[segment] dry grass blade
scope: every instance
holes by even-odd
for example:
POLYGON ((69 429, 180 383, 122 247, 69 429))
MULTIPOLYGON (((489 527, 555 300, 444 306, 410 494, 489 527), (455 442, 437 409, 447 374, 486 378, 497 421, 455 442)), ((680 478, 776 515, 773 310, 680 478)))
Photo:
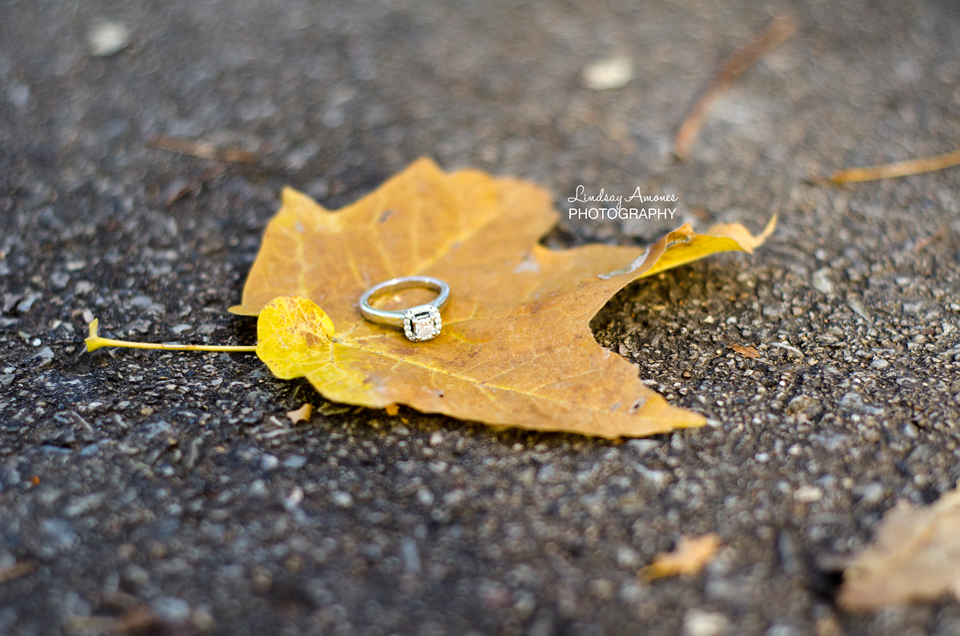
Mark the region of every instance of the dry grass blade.
POLYGON ((147 608, 141 605, 133 608, 116 617, 104 616, 72 616, 66 619, 63 626, 63 630, 66 634, 75 635, 94 633, 115 636, 132 636, 148 634, 167 633, 171 631, 173 626, 166 623, 147 608))
POLYGON ((785 13, 777 17, 766 30, 728 59, 701 97, 695 104, 680 127, 674 142, 674 155, 680 161, 686 157, 690 147, 696 139, 711 106, 733 83, 738 77, 751 67, 764 55, 780 46, 794 34, 797 28, 797 21, 791 14, 785 13))
POLYGON ((165 207, 169 207, 186 196, 197 193, 205 184, 225 172, 225 168, 221 165, 215 165, 202 173, 180 188, 171 193, 164 201, 165 207))
POLYGON ((214 144, 161 135, 156 135, 147 140, 146 144, 150 147, 175 153, 202 158, 234 163, 253 163, 257 158, 254 153, 233 147, 220 150, 214 144))
POLYGON ((0 584, 29 574, 37 568, 36 563, 29 561, 20 562, 0 569, 0 584))
POLYGON ((949 225, 946 223, 942 223, 936 232, 931 235, 920 240, 914 246, 913 251, 917 253, 921 252, 935 242, 945 238, 949 232, 949 225))
POLYGON ((831 174, 828 179, 831 184, 838 185, 849 183, 900 177, 940 170, 955 166, 960 165, 960 150, 935 156, 868 167, 839 170, 831 174))

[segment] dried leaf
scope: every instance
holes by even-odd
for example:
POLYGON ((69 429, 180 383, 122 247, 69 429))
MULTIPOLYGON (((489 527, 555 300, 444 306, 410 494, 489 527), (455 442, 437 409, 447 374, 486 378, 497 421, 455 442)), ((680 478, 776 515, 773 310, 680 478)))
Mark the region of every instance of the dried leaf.
MULTIPOLYGON (((298 191, 284 190, 282 209, 269 224, 261 250, 247 280, 241 305, 231 308, 234 313, 259 316, 257 353, 276 376, 291 379, 305 375, 323 396, 333 401, 378 408, 395 403, 494 425, 579 433, 604 437, 639 436, 704 424, 703 416, 673 407, 639 381, 635 367, 596 344, 588 323, 608 299, 628 283, 720 251, 753 249, 757 241, 739 226, 728 226, 722 236, 697 235, 687 224, 646 249, 594 245, 554 252, 536 242, 558 220, 547 193, 529 183, 468 170, 445 175, 434 163, 423 158, 365 198, 337 213, 329 212, 298 191), (431 341, 413 344, 398 330, 363 320, 357 303, 364 290, 386 279, 410 275, 432 275, 450 283, 452 298, 443 311, 443 332, 431 341)), ((433 296, 424 290, 408 290, 381 305, 387 309, 411 307, 433 296)), ((763 236, 773 230, 774 218, 763 236)))
POLYGON ((712 559, 721 544, 720 537, 713 532, 699 537, 682 536, 673 552, 657 555, 653 563, 642 570, 639 575, 649 581, 660 578, 678 575, 695 575, 712 559))
POLYGON ((906 502, 901 502, 885 514, 879 526, 874 543, 856 554, 844 573, 844 581, 838 596, 838 603, 846 609, 854 611, 876 610, 889 605, 934 600, 951 593, 960 599, 960 492, 952 490, 931 505, 915 508, 906 502))
POLYGON ((309 421, 312 414, 313 406, 309 403, 304 403, 300 408, 287 412, 286 416, 291 422, 294 425, 304 421, 309 421))
POLYGON ((756 348, 749 346, 745 346, 734 344, 727 345, 736 352, 749 358, 756 359, 760 357, 760 355, 756 348))

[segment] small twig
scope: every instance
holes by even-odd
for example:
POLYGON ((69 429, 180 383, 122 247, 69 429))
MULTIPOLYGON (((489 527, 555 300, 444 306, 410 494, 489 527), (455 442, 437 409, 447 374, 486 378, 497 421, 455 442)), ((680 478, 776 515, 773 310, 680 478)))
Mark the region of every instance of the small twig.
POLYGON ((942 223, 938 230, 929 236, 919 240, 914 246, 913 251, 917 253, 921 252, 933 243, 943 238, 947 235, 949 227, 947 223, 942 223))
POLYGON ((867 181, 906 176, 927 172, 940 170, 950 167, 960 165, 960 150, 935 156, 880 165, 869 167, 840 170, 831 174, 828 179, 831 184, 838 185, 846 183, 867 181))
POLYGON ((293 428, 285 428, 271 431, 264 433, 260 433, 256 434, 256 439, 270 439, 275 437, 292 433, 299 431, 293 428))
POLYGON ((690 111, 680 127, 675 139, 674 154, 679 161, 686 157, 690 147, 696 139, 708 111, 717 98, 725 92, 741 74, 751 67, 764 55, 780 46, 794 34, 797 28, 797 21, 792 15, 785 13, 777 17, 764 32, 734 54, 723 65, 720 71, 690 111))
POLYGON ((169 207, 176 202, 189 194, 194 194, 199 191, 203 185, 225 172, 225 167, 221 165, 216 165, 209 168, 180 188, 168 195, 164 202, 165 207, 169 207))
POLYGON ((84 418, 74 411, 69 411, 70 414, 77 423, 84 427, 86 431, 92 434, 94 433, 94 430, 90 424, 84 418))
POLYGON ((227 148, 220 150, 213 144, 206 142, 200 142, 162 135, 156 135, 147 140, 146 144, 151 147, 175 153, 206 159, 237 163, 252 163, 257 159, 255 154, 236 147, 227 148))
POLYGON ((31 573, 37 568, 36 563, 29 561, 23 561, 0 569, 0 584, 20 577, 31 573))
POLYGON ((71 616, 66 619, 63 629, 69 635, 93 633, 110 634, 118 636, 152 633, 166 633, 171 626, 166 623, 152 612, 146 606, 140 605, 126 611, 119 617, 99 616, 71 616))
POLYGON ((779 342, 769 342, 768 345, 778 347, 794 353, 802 357, 804 353, 797 348, 787 344, 779 342))

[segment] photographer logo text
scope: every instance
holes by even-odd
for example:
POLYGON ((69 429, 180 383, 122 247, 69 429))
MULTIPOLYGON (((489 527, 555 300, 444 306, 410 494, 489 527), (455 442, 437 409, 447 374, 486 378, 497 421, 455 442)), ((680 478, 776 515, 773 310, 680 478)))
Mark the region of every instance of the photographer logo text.
POLYGON ((568 198, 569 204, 577 203, 585 205, 568 208, 568 219, 588 219, 592 220, 609 219, 673 219, 677 208, 645 205, 647 204, 672 203, 677 201, 676 195, 644 195, 638 186, 633 193, 625 197, 623 195, 607 193, 602 189, 595 195, 588 194, 584 186, 578 185, 574 196, 568 198), (624 204, 634 203, 629 207, 624 204))

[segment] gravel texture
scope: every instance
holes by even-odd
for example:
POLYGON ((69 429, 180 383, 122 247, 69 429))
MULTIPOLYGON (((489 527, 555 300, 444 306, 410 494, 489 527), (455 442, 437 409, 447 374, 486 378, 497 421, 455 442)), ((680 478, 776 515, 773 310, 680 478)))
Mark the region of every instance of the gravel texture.
POLYGON ((960 479, 960 169, 835 189, 810 184, 810 174, 944 152, 960 146, 960 8, 953 0, 796 2, 799 34, 748 72, 714 108, 686 163, 673 163, 669 144, 683 114, 724 59, 787 5, 743 0, 524 2, 184 0, 80 3, 4 0, 0 27, 0 635, 115 633, 449 635, 751 634, 789 636, 960 634, 960 606, 953 600, 853 617, 833 607, 837 578, 824 564, 861 546, 896 499, 930 503, 960 479), (643 245, 679 222, 742 221, 756 230, 778 212, 778 232, 754 255, 721 255, 630 286, 610 302, 592 324, 599 342, 636 364, 641 378, 672 402, 709 416, 709 427, 623 443, 500 430, 402 409, 396 416, 324 402, 304 381, 275 381, 255 356, 82 349, 87 320, 95 314, 105 336, 234 344, 255 342, 254 321, 229 316, 283 184, 293 185, 333 208, 353 201, 423 154, 449 169, 470 166, 531 179, 551 189, 561 210, 576 189, 675 193, 678 221, 563 221, 546 243, 560 247, 595 241, 643 245), (635 573, 685 534, 719 533, 726 547, 699 576, 643 583, 635 573), (255 152, 257 161, 210 172, 213 162, 147 147, 157 133, 255 152), (595 92, 582 84, 584 68, 615 56, 633 61, 632 80, 622 88, 595 92), (311 423, 292 427, 284 414, 309 400, 317 408, 311 423), (733 344, 757 348, 756 360, 736 353, 733 344))

